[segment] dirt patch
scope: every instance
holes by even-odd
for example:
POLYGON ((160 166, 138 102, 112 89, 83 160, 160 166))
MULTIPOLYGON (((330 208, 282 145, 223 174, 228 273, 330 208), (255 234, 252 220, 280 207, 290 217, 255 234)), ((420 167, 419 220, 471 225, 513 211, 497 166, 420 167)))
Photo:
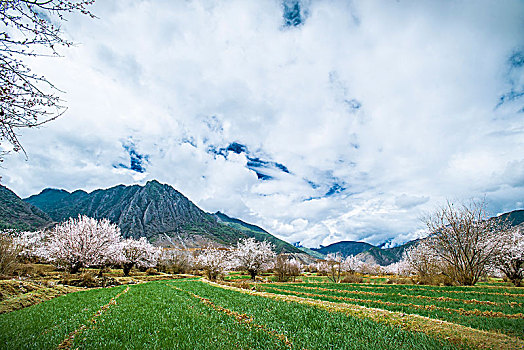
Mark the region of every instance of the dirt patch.
POLYGON ((52 287, 43 287, 21 294, 15 295, 0 302, 0 314, 10 312, 34 305, 44 301, 50 300, 56 297, 69 293, 78 291, 83 289, 76 287, 57 285, 52 287))

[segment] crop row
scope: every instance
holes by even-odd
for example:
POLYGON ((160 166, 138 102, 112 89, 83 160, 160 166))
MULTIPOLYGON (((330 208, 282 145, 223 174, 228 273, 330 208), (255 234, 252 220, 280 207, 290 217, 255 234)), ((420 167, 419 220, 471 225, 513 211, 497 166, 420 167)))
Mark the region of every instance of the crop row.
POLYGON ((340 290, 355 291, 368 291, 380 293, 393 294, 420 295, 440 297, 446 297, 462 299, 473 299, 483 301, 489 301, 507 303, 507 302, 524 303, 524 294, 520 293, 523 290, 514 290, 513 288, 495 287, 446 287, 402 285, 373 285, 351 284, 319 283, 285 283, 279 285, 286 286, 300 286, 328 288, 340 290))
POLYGON ((382 297, 387 296, 397 297, 411 299, 421 299, 439 302, 462 304, 489 305, 489 307, 498 306, 522 309, 524 303, 513 301, 498 301, 480 300, 469 298, 465 299, 457 298, 453 298, 445 296, 432 296, 416 294, 405 294, 391 290, 387 292, 383 291, 379 292, 364 290, 360 290, 328 288, 317 286, 310 286, 298 284, 294 285, 288 285, 287 288, 294 288, 319 291, 348 294, 360 296, 378 296, 382 297))
POLYGON ((359 294, 352 290, 306 286, 297 284, 279 285, 267 284, 259 286, 259 290, 280 294, 296 295, 303 297, 329 301, 347 303, 371 307, 377 307, 389 310, 410 313, 448 321, 484 330, 497 330, 515 336, 524 337, 524 318, 523 309, 517 305, 501 302, 496 305, 470 303, 465 303, 461 300, 437 300, 421 298, 416 300, 416 303, 406 301, 406 296, 395 293, 387 294, 379 292, 365 292, 359 294), (305 288, 322 288, 314 290, 305 288))

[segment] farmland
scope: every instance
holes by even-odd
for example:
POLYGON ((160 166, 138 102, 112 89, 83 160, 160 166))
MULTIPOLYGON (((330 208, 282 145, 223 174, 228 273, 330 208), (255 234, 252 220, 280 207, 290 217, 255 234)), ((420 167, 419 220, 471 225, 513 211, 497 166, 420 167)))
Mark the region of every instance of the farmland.
MULTIPOLYGON (((233 349, 453 349, 474 345, 468 338, 486 334, 462 326, 470 334, 458 335, 422 331, 393 320, 403 314, 383 311, 383 319, 368 317, 361 305, 428 316, 435 319, 445 319, 447 312, 441 309, 429 310, 392 304, 434 305, 446 308, 500 312, 506 315, 515 315, 522 311, 523 296, 516 289, 487 287, 471 288, 456 288, 378 285, 335 285, 327 283, 278 284, 272 283, 258 285, 259 292, 248 291, 192 279, 180 279, 151 282, 75 292, 19 310, 0 315, 0 343, 9 349, 99 348, 112 349, 118 348, 233 349), (417 298, 411 299, 402 295, 417 295, 432 298, 443 297, 441 302, 437 299, 417 298), (362 308, 359 314, 335 306, 362 308), (474 299, 488 303, 466 303, 474 299), (357 301, 334 298, 339 296, 362 301, 357 301), (390 304, 375 303, 386 299, 390 304)), ((513 318, 460 315, 449 316, 449 321, 478 328, 504 332, 508 335, 493 336, 496 347, 516 348, 522 344, 522 317, 513 318)))
POLYGON ((329 283, 290 283, 286 284, 265 284, 257 286, 259 291, 296 296, 341 303, 347 303, 405 313, 422 315, 432 318, 451 322, 478 329, 501 332, 513 336, 524 338, 524 295, 522 289, 507 287, 448 287, 397 285, 333 284, 329 283))

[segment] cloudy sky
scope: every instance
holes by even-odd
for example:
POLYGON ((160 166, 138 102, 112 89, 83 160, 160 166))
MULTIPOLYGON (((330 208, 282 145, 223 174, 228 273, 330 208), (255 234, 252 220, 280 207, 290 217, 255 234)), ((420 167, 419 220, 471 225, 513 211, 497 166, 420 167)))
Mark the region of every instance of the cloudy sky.
POLYGON ((355 239, 379 244, 391 238, 397 243, 421 235, 421 215, 446 201, 486 196, 492 214, 524 208, 524 1, 391 1, 239 0, 235 1, 99 0, 93 8, 98 20, 75 15, 63 26, 64 34, 78 45, 60 51, 62 58, 37 58, 30 66, 61 88, 69 110, 60 118, 37 130, 20 130, 20 138, 29 156, 9 155, 0 170, 3 183, 24 198, 47 187, 90 190, 157 179, 175 187, 204 210, 221 212, 260 225, 283 239, 311 246, 355 239))

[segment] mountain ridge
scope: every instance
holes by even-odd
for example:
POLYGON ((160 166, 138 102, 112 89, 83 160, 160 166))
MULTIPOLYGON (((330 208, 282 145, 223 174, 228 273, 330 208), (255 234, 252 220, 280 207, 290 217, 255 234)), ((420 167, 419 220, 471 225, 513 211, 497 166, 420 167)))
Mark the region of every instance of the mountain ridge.
POLYGON ((52 219, 45 213, 36 207, 25 202, 12 191, 3 185, 0 185, 0 229, 32 230, 48 227, 48 226, 52 225, 52 219))
POLYGON ((25 201, 47 213, 52 219, 58 222, 80 215, 85 215, 99 219, 106 218, 118 225, 125 237, 145 237, 152 242, 161 246, 179 245, 186 248, 194 248, 214 244, 225 246, 231 246, 242 238, 254 237, 258 240, 267 240, 274 244, 277 252, 292 253, 303 253, 292 245, 276 237, 259 227, 228 216, 219 212, 211 214, 202 210, 181 193, 168 184, 162 184, 156 180, 152 180, 143 185, 119 185, 104 189, 99 189, 89 192, 78 190, 71 192, 59 189, 44 189, 39 194, 28 197, 25 201))

